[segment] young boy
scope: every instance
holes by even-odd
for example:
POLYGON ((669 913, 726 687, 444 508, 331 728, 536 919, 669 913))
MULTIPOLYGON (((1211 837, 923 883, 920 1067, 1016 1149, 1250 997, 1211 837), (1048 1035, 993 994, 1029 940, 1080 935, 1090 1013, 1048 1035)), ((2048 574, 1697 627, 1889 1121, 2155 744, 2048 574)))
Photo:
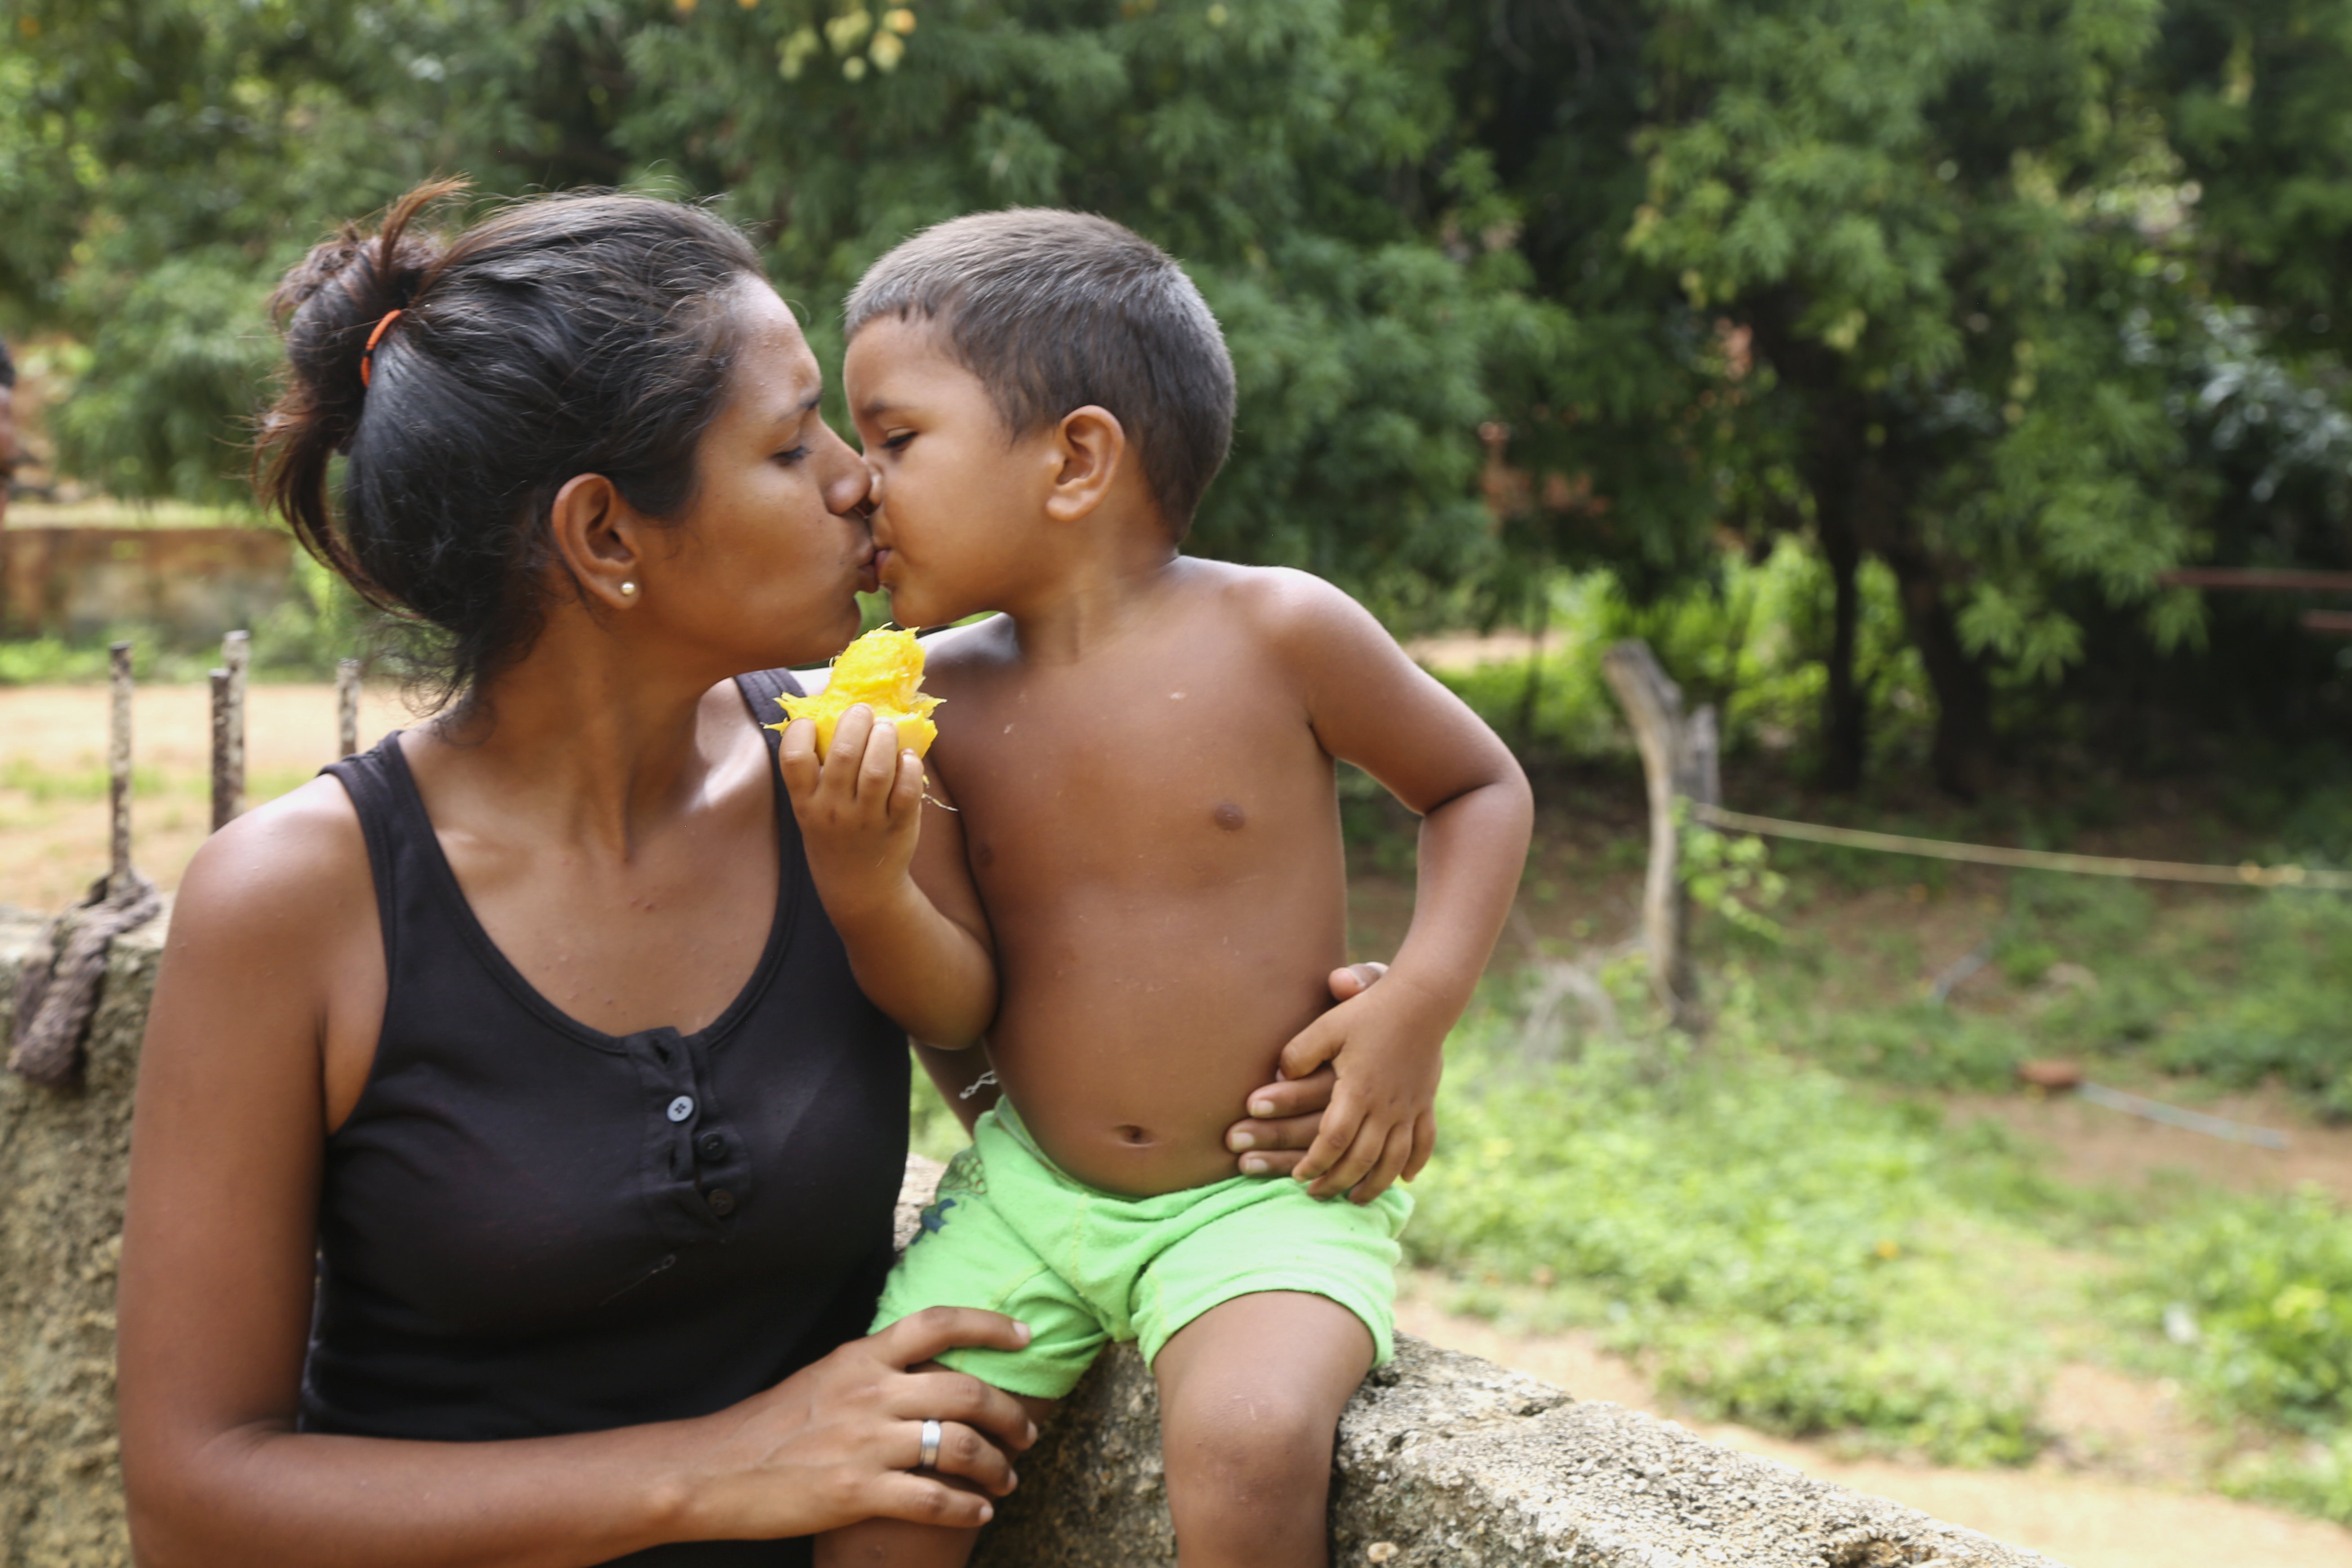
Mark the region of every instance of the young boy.
MULTIPOLYGON (((939 626, 992 609, 998 617, 930 640, 928 692, 944 698, 930 776, 952 794, 996 945, 1003 999, 986 1044, 1002 1089, 883 1295, 877 1325, 934 1303, 994 1308, 1029 1324, 1024 1352, 955 1351, 946 1362, 1048 1410, 1108 1342, 1136 1337, 1160 1384, 1168 1490, 1183 1566, 1324 1564, 1327 1489, 1337 1416, 1369 1367, 1390 1356, 1396 1240, 1411 1202, 1393 1184, 1429 1158, 1442 1040, 1470 997, 1517 888, 1531 823, 1528 788, 1506 747, 1345 595, 1311 576, 1187 559, 1178 546, 1229 444, 1234 380, 1218 326, 1189 278, 1155 246, 1104 218, 1020 210, 954 220, 908 241, 875 266, 849 301, 846 394, 872 469, 876 565, 901 625, 939 626), (1346 896, 1333 758, 1357 762, 1423 818, 1413 924, 1384 980, 1333 1008, 1325 977, 1344 960, 1346 896), (1233 1106, 1273 1074, 1300 1078, 1330 1061, 1339 1078, 1322 1133, 1290 1182, 1236 1176, 1222 1135, 1233 1106)), ((970 1532, 876 1521, 824 1540, 820 1561, 955 1565, 970 1552, 970 1532)))

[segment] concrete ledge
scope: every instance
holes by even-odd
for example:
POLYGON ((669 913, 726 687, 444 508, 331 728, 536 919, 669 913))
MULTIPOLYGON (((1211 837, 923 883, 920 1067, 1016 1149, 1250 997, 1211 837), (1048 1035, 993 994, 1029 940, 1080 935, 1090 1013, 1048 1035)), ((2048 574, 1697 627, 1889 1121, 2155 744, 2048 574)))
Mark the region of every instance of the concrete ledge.
MULTIPOLYGON (((1565 1564, 1584 1568, 2050 1568, 2047 1560, 1766 1461, 1706 1444, 1675 1426, 1567 1393, 1484 1362, 1401 1337, 1397 1362, 1375 1374, 1342 1416, 1331 1514, 1335 1564, 1391 1563, 1404 1568, 1565 1564)), ((130 1561, 114 1428, 113 1310, 132 1086, 165 920, 117 942, 91 1035, 84 1088, 51 1092, 0 1071, 0 1568, 126 1568, 130 1561)), ((1176 1559, 1159 1451, 1156 1391, 1131 1346, 1106 1355, 1065 1406, 975 1560, 981 1568, 1173 1568, 1176 1559)), ((11 1029, 16 967, 38 920, 0 906, 0 1039, 11 1029)), ((901 1246, 937 1183, 938 1166, 910 1159, 898 1217, 901 1246)))

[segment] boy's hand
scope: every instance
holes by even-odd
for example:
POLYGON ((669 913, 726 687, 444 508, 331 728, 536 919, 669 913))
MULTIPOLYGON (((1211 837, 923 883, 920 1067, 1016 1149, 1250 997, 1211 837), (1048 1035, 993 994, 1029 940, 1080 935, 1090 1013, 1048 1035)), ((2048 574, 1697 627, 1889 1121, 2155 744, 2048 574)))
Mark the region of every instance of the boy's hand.
MULTIPOLYGON (((1319 1134, 1337 1079, 1328 1065, 1303 1079, 1280 1079, 1252 1091, 1245 1098, 1246 1117, 1227 1129, 1226 1147, 1239 1156, 1237 1163, 1241 1174, 1266 1177, 1290 1175, 1319 1134)), ((1385 975, 1389 966, 1380 961, 1364 961, 1332 971, 1328 982, 1335 1003, 1354 998, 1385 975)))
POLYGON ((1410 1181, 1424 1167, 1435 1146, 1434 1098, 1442 1071, 1442 1043, 1451 1015, 1442 1003, 1392 975, 1323 1015, 1284 1047, 1278 1064, 1285 1080, 1304 1078, 1329 1062, 1338 1081, 1319 1134, 1293 1173, 1318 1198, 1347 1193, 1358 1203, 1370 1203, 1400 1177, 1410 1181))
POLYGON ((919 839, 925 774, 921 761, 912 751, 898 748, 895 725, 876 722, 871 708, 859 703, 841 716, 828 756, 818 758, 813 720, 796 719, 783 730, 779 763, 814 876, 835 923, 855 919, 862 910, 898 894, 909 882, 909 869, 919 839))

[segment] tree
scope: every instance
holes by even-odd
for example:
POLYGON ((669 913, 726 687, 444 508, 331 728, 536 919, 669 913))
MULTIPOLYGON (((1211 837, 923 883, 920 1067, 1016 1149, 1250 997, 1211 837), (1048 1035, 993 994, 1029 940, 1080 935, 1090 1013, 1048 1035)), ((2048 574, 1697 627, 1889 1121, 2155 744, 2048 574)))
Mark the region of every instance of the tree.
POLYGON ((483 0, 400 9, 349 2, 231 6, 195 0, 51 2, 23 76, 48 110, 31 166, 71 188, 0 208, 0 224, 38 208, 39 239, 5 242, 9 305, 88 339, 97 361, 60 424, 74 463, 122 493, 215 493, 233 483, 226 448, 270 353, 257 306, 268 279, 331 219, 368 210, 433 169, 470 172, 488 191, 588 182, 649 184, 712 198, 766 235, 772 269, 825 351, 837 350, 837 303, 864 266, 914 228, 969 210, 1027 203, 1089 208, 1126 221, 1183 258, 1229 329, 1242 391, 1234 457, 1199 518, 1200 548, 1239 559, 1300 563, 1397 601, 1489 564, 1494 537, 1476 486, 1490 360, 1563 331, 1558 314, 1523 294, 1524 271, 1507 247, 1455 254, 1439 237, 1454 214, 1490 197, 1480 161, 1449 146, 1444 43, 1433 3, 1076 6, 1055 0, 941 0, 885 10, 792 0, 696 6, 644 0, 569 0, 521 8, 483 0), (70 253, 62 283, 42 272, 70 253))
POLYGON ((1626 400, 1591 454, 1593 490, 1658 497, 1658 451, 1681 447, 1680 482, 1711 486, 1720 516, 1752 531, 1809 520, 1835 586, 1823 727, 1826 781, 1851 788, 1864 772, 1865 694, 1854 668, 1859 563, 1874 555, 1896 574, 1907 623, 1939 701, 1933 765, 1948 789, 1974 792, 1992 738, 1995 675, 2053 678, 2079 655, 2081 626, 2063 601, 2076 582, 2137 612, 2159 644, 2192 632, 2197 606, 2157 588, 2157 574, 2189 549, 2200 492, 2167 411, 2164 366, 2134 352, 2130 322, 2188 304, 2147 261, 2162 249, 2179 200, 2159 129, 2129 91, 2159 19, 2156 0, 1778 0, 1735 5, 1696 0, 1601 5, 1522 0, 1499 11, 1488 58, 1512 83, 1484 134, 1527 138, 1509 186, 1531 210, 1560 213, 1546 277, 1580 319, 1686 320, 1678 340, 1636 330, 1658 401, 1626 400), (1573 189, 1595 142, 1622 138, 1638 158, 1639 186, 1603 165, 1573 189))

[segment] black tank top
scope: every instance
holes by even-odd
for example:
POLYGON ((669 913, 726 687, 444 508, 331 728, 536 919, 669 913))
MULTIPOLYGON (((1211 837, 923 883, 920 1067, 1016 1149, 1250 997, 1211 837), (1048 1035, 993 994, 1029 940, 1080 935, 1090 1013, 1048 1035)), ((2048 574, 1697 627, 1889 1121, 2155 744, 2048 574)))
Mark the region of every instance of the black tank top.
MULTIPOLYGON (((755 974, 719 1019, 692 1036, 665 1027, 611 1037, 562 1014, 515 971, 474 917, 444 856, 395 736, 329 768, 350 793, 364 830, 382 920, 390 990, 372 1074, 349 1120, 327 1140, 320 1213, 318 1306, 301 1393, 303 1430, 457 1442, 554 1435, 705 1415, 751 1395, 864 1332, 890 1256, 891 1217, 906 1156, 908 1065, 903 1033, 864 998, 813 886, 787 798, 775 785, 782 871, 771 933, 755 974)), ((779 1568, 808 1562, 806 1542, 670 1545, 624 1561, 695 1568, 779 1568)), ((774 671, 737 683, 763 721, 790 676, 774 671)))

